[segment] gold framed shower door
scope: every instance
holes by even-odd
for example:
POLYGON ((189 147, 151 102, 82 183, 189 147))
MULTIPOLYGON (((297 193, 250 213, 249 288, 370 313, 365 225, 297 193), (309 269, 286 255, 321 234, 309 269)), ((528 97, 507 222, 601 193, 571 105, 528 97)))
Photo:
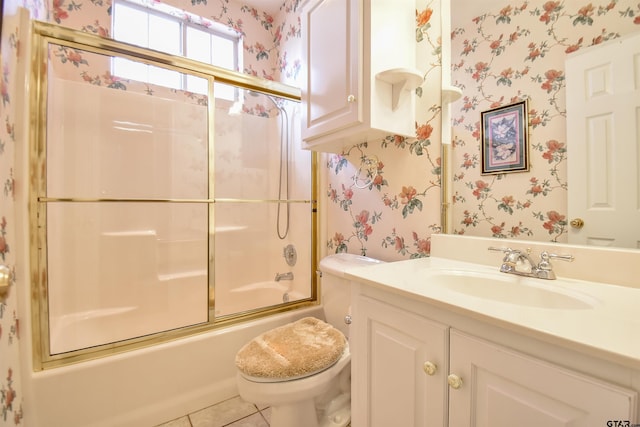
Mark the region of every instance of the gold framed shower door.
MULTIPOLYGON (((214 131, 214 102, 207 103, 207 190, 203 197, 87 197, 49 194, 47 184, 47 115, 51 45, 106 56, 116 56, 205 79, 208 83, 207 100, 214 100, 214 83, 225 83, 239 88, 264 93, 297 102, 301 100, 299 89, 191 60, 141 48, 116 41, 42 22, 33 22, 31 48, 32 66, 31 70, 29 172, 30 178, 29 201, 32 328, 33 338, 33 365, 35 370, 47 369, 165 342, 275 313, 318 304, 316 273, 319 252, 317 227, 318 162, 316 153, 311 153, 311 199, 249 199, 215 198, 214 131), (52 354, 49 317, 49 244, 47 240, 48 208, 71 205, 80 206, 113 204, 119 206, 154 204, 154 206, 181 206, 194 205, 205 206, 208 213, 209 237, 207 259, 211 260, 215 231, 214 226, 215 204, 239 203, 308 205, 311 218, 311 298, 262 310, 253 310, 226 317, 219 321, 211 317, 205 322, 119 341, 95 345, 91 347, 52 354)), ((208 276, 211 282, 213 275, 210 270, 208 276)), ((209 260, 209 269, 214 268, 209 260)))

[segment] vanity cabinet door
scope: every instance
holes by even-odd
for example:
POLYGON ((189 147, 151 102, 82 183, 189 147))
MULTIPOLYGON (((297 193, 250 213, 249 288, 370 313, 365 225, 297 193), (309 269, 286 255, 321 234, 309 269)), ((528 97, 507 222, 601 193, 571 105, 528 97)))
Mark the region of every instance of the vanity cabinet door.
POLYGON ((482 340, 452 329, 450 335, 450 373, 462 379, 462 383, 457 389, 451 388, 449 392, 449 426, 454 427, 472 426, 483 427, 528 427, 591 426, 595 427, 606 426, 613 420, 626 420, 631 423, 636 422, 634 412, 637 396, 635 391, 627 389, 556 366, 540 360, 482 340))
POLYGON ((447 406, 446 402, 448 363, 447 347, 448 327, 397 307, 363 295, 357 295, 353 301, 353 320, 351 332, 352 370, 352 423, 353 427, 426 426, 445 426, 447 406))

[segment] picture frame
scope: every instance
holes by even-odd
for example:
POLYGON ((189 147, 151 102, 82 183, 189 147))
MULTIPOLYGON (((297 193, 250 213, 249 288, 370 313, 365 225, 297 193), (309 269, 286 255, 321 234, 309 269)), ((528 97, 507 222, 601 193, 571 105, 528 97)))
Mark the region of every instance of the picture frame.
POLYGON ((525 172, 529 170, 529 151, 528 132, 529 128, 528 111, 528 103, 526 99, 518 102, 481 112, 481 139, 482 175, 499 174, 517 172, 525 172))

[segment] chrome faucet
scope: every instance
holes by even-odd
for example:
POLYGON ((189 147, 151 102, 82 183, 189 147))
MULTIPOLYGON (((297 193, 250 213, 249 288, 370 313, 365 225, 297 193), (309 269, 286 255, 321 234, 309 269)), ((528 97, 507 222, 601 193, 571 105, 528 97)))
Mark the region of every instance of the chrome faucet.
POLYGON ((293 272, 288 272, 286 273, 276 273, 275 279, 273 279, 277 282, 283 280, 293 280, 294 278, 293 272))
POLYGON ((530 248, 524 252, 518 249, 491 247, 487 248, 493 251, 500 251, 505 253, 502 264, 500 268, 501 272, 523 276, 551 280, 556 278, 550 262, 551 258, 567 261, 573 261, 574 257, 571 255, 559 255, 543 251, 540 255, 541 260, 537 265, 530 256, 530 248))

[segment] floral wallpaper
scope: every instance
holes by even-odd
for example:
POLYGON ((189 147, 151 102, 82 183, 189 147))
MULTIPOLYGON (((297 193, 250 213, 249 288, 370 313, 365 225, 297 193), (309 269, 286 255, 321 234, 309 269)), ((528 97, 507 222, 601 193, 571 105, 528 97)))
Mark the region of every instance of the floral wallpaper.
POLYGON ((37 0, 5 0, 3 7, 2 34, 0 42, 0 67, 2 74, 0 81, 0 119, 4 125, 0 127, 0 181, 2 189, 0 193, 0 264, 6 265, 10 271, 10 285, 8 293, 0 298, 0 377, 0 426, 23 425, 25 406, 21 382, 22 365, 20 347, 21 332, 16 287, 25 285, 26 279, 16 273, 18 264, 17 253, 22 252, 16 246, 17 223, 16 210, 16 197, 20 187, 25 184, 17 182, 15 170, 15 157, 16 147, 23 143, 25 138, 21 124, 22 112, 18 110, 22 94, 20 85, 21 79, 16 70, 19 62, 25 62, 25 55, 21 47, 23 33, 20 28, 18 10, 19 6, 29 10, 32 16, 39 17, 45 13, 43 3, 37 0))
POLYGON ((424 73, 424 82, 416 91, 416 112, 415 137, 406 138, 390 135, 380 141, 370 141, 345 150, 340 155, 326 154, 324 164, 328 187, 322 189, 328 215, 326 243, 327 252, 348 252, 370 256, 388 261, 429 256, 430 250, 430 235, 440 231, 441 147, 440 140, 441 106, 440 99, 442 51, 441 46, 440 1, 420 1, 416 2, 416 16, 415 23, 417 62, 416 67, 424 73), (373 162, 376 167, 362 167, 373 162))
POLYGON ((452 166, 453 184, 450 192, 453 212, 453 233, 472 235, 566 242, 568 230, 567 205, 567 157, 570 152, 566 139, 566 112, 564 60, 574 51, 640 30, 640 4, 634 0, 580 1, 504 1, 494 0, 486 5, 486 13, 464 22, 452 15, 452 83, 462 89, 463 97, 452 105, 452 166), (529 172, 481 176, 480 129, 480 112, 521 100, 528 97, 530 160, 529 172))

